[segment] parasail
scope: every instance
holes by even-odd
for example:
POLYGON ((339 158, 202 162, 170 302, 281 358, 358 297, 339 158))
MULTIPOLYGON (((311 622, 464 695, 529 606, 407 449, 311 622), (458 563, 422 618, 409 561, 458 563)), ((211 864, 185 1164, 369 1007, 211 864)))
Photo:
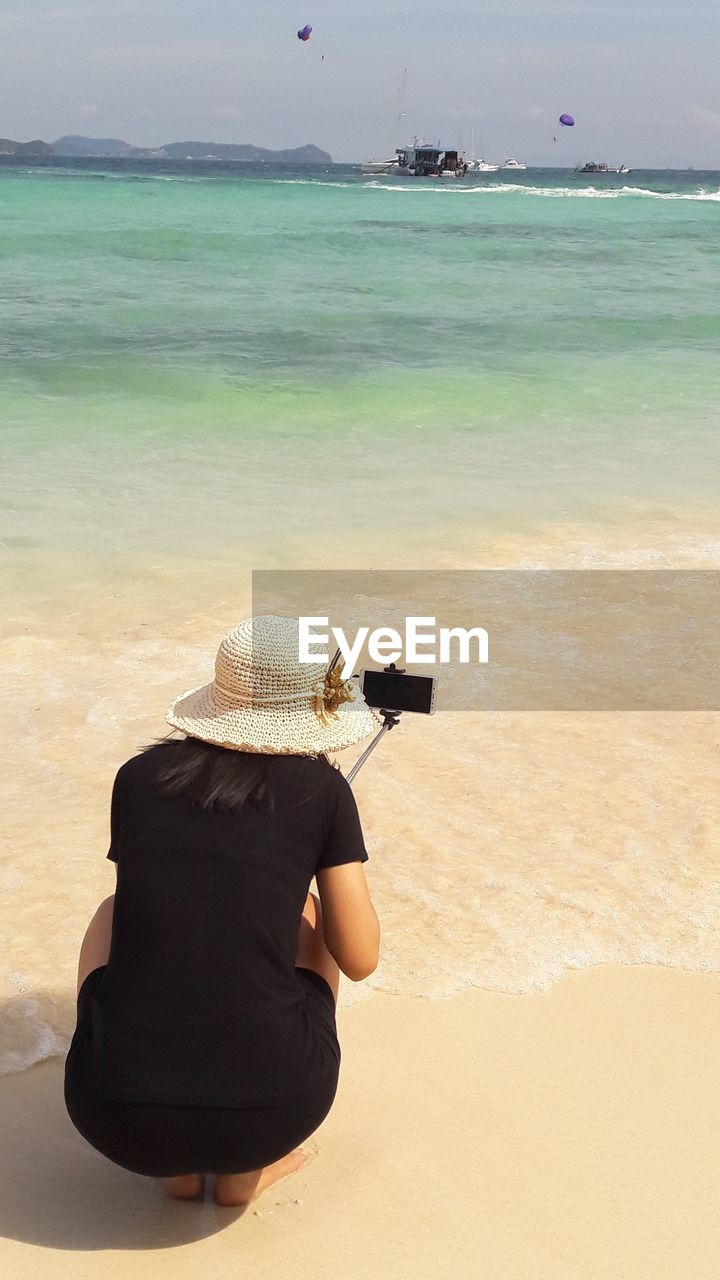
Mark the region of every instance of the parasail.
POLYGON ((575 125, 575 121, 572 115, 565 113, 560 115, 559 121, 563 126, 568 127, 572 127, 575 125))
POLYGON ((303 42, 307 42, 310 38, 312 31, 312 26, 306 25, 298 31, 297 36, 298 39, 303 42))

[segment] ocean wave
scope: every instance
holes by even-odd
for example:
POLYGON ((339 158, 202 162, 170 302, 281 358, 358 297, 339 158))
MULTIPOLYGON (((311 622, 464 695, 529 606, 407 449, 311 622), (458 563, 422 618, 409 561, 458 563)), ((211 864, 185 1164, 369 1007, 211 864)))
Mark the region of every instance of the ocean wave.
POLYGON ((59 1015, 46 999, 39 999, 30 994, 7 1004, 2 1012, 5 1026, 4 1044, 0 1056, 0 1076, 21 1072, 38 1063, 54 1057, 63 1056, 67 1053, 72 1032, 67 1016, 59 1015))
POLYGON ((323 188, 349 189, 351 190, 355 188, 359 185, 367 185, 345 180, 331 181, 319 177, 317 178, 270 178, 274 185, 302 185, 319 186, 323 188))
POLYGON ((443 194, 458 196, 515 194, 525 196, 545 198, 617 199, 626 198, 643 198, 668 201, 720 202, 720 191, 707 191, 701 188, 698 192, 660 192, 645 188, 625 186, 611 189, 590 186, 582 187, 535 187, 514 183, 489 183, 473 186, 421 186, 413 182, 406 184, 390 184, 374 180, 363 185, 367 188, 385 191, 432 195, 443 194))

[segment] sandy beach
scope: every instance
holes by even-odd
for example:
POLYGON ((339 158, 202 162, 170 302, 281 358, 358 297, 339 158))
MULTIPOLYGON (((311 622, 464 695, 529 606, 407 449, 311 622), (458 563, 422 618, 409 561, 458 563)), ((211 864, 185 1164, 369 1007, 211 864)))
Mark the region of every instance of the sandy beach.
POLYGON ((336 1105, 307 1146, 308 1163, 244 1211, 218 1209, 209 1198, 189 1205, 167 1201, 155 1184, 109 1164, 76 1135, 63 1109, 61 1063, 56 1060, 4 1078, 0 1086, 2 1117, 0 1269, 5 1276, 48 1280, 138 1274, 149 1279, 257 1277, 335 1275, 343 1280, 457 1277, 550 1280, 707 1280, 716 1275, 720 1233, 716 1204, 720 1123, 716 1104, 720 1051, 715 1031, 720 995, 720 977, 648 966, 600 967, 569 975, 547 991, 516 997, 477 989, 435 1001, 379 994, 337 1013, 344 1060, 336 1105))

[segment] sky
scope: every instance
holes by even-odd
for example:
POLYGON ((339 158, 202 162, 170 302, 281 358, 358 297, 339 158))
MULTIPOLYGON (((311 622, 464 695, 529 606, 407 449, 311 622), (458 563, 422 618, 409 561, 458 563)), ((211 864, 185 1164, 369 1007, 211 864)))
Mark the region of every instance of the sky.
POLYGON ((720 79, 717 70, 720 24, 719 0, 444 0, 431 5, 422 0, 263 0, 252 7, 230 0, 3 0, 0 16, 0 136, 51 141, 66 133, 122 138, 142 147, 178 140, 249 142, 278 149, 314 142, 342 163, 383 156, 416 135, 469 149, 473 133, 477 154, 491 161, 513 156, 531 164, 569 166, 589 160, 649 167, 720 168, 720 79), (562 130, 556 123, 561 112, 570 112, 578 121, 574 130, 562 130), (314 26, 312 41, 301 45, 294 33, 307 22, 314 26), (407 68, 404 119, 397 121, 403 68, 407 68))

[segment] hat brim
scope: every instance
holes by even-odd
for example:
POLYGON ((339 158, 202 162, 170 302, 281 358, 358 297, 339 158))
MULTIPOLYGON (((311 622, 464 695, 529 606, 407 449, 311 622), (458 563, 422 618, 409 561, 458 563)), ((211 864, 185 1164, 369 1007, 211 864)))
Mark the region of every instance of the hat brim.
POLYGON ((344 703, 323 724, 309 701, 289 705, 243 706, 224 698, 212 682, 180 695, 168 710, 166 717, 168 724, 190 736, 230 749, 265 754, 313 755, 342 750, 361 741, 377 730, 382 720, 367 705, 357 685, 354 699, 344 703))

